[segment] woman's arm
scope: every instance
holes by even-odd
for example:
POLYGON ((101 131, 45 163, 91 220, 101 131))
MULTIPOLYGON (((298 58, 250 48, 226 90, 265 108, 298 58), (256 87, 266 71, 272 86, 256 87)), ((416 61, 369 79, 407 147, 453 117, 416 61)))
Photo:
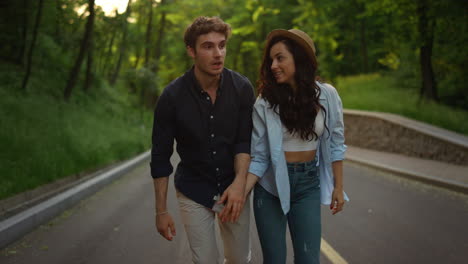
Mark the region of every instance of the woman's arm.
POLYGON ((332 86, 332 101, 334 102, 335 108, 331 111, 335 111, 335 122, 333 125, 333 131, 331 137, 331 147, 332 169, 334 181, 334 189, 332 194, 332 198, 330 208, 332 210, 332 214, 335 214, 343 210, 343 207, 345 202, 344 198, 343 181, 343 162, 345 154, 346 149, 344 133, 343 111, 342 102, 335 88, 332 86))
POLYGON ((260 178, 254 174, 250 173, 248 173, 245 188, 245 193, 244 191, 245 197, 247 197, 253 188, 256 183, 260 178))
POLYGON ((263 176, 269 165, 270 160, 270 156, 268 143, 267 136, 267 129, 265 119, 266 119, 264 105, 260 104, 262 99, 258 98, 254 106, 252 118, 253 124, 252 136, 251 141, 251 160, 245 186, 244 194, 246 198, 251 191, 258 180, 263 176))
POLYGON ((344 203, 343 178, 343 160, 339 160, 337 161, 332 162, 332 167, 334 179, 334 189, 332 194, 332 198, 330 206, 333 215, 343 210, 344 203))
MULTIPOLYGON (((264 105, 261 104, 258 99, 254 106, 252 117, 253 125, 251 140, 251 161, 249 167, 249 174, 253 174, 260 178, 264 175, 269 165, 270 159, 270 151, 268 143, 267 134, 267 129, 265 119, 266 119, 264 105)), ((251 178, 251 182, 252 180, 255 178, 251 178)))

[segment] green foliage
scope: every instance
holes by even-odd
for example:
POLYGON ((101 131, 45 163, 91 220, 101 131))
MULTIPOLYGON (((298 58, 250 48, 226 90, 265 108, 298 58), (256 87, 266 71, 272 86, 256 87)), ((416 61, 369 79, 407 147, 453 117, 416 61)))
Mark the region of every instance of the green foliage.
MULTIPOLYGON (((44 0, 43 14, 33 58, 32 71, 26 95, 18 92, 24 72, 25 55, 30 43, 39 1, 24 1, 4 0, 0 5, 0 93, 1 127, 0 143, 6 146, 0 153, 2 160, 1 177, 33 177, 37 172, 41 179, 24 180, 26 186, 32 186, 125 157, 148 147, 149 112, 164 87, 191 67, 193 63, 186 53, 182 37, 186 28, 197 16, 219 16, 232 26, 225 65, 247 76, 253 84, 257 80, 266 36, 271 30, 297 28, 309 34, 315 42, 319 64, 319 76, 329 80, 338 80, 343 89, 346 107, 395 112, 452 129, 466 134, 463 120, 466 116, 465 112, 417 99, 421 83, 420 49, 426 39, 418 28, 420 17, 417 7, 425 3, 427 19, 434 27, 431 58, 441 102, 452 107, 468 109, 467 71, 465 66, 467 57, 468 27, 465 1, 454 0, 281 0, 216 0, 212 1, 178 0, 151 1, 133 0, 129 19, 122 13, 105 14, 102 8, 97 5, 92 42, 93 78, 91 89, 86 93, 82 90, 86 65, 85 59, 69 104, 63 102, 63 91, 83 38, 88 13, 86 0, 44 0), (123 59, 116 87, 108 87, 108 81, 114 73, 120 57, 123 59), (365 75, 355 78, 337 77, 362 74, 381 71, 382 75, 365 75), (125 24, 128 29, 125 43, 123 31, 125 24), (444 113, 444 118, 432 112, 444 113), (138 131, 144 123, 144 132, 138 131)), ((3 178, 1 188, 11 188, 12 181, 3 185, 3 178)))
POLYGON ((433 62, 434 66, 434 70, 437 74, 437 78, 439 87, 439 92, 441 100, 445 104, 468 109, 468 90, 466 84, 468 81, 468 73, 466 65, 468 54, 468 50, 465 48, 468 42, 468 14, 466 11, 466 4, 462 1, 441 1, 437 7, 438 11, 441 15, 437 20, 433 62))
MULTIPOLYGON (((54 27, 51 18, 55 7, 46 1, 44 24, 40 28, 33 58, 33 70, 26 94, 19 90, 24 71, 22 65, 4 60, 0 62, 0 124, 2 128, 0 132, 1 157, 0 175, 2 184, 0 186, 0 199, 28 190, 63 177, 92 170, 131 157, 148 149, 150 145, 152 111, 142 108, 139 95, 129 93, 129 87, 121 84, 114 87, 109 87, 106 80, 98 72, 94 72, 93 86, 87 94, 81 89, 83 84, 82 74, 69 104, 63 101, 63 89, 82 37, 84 21, 73 11, 78 2, 63 2, 61 17, 62 23, 54 27)), ((3 52, 1 58, 7 58, 9 52, 3 52)), ((95 37, 104 44, 104 38, 95 37)), ((99 58, 99 49, 94 54, 99 58)))
POLYGON ((399 68, 400 64, 400 60, 398 56, 395 53, 391 52, 390 52, 383 58, 378 59, 378 62, 383 65, 393 70, 397 70, 399 68))
MULTIPOLYGON (((146 150, 150 147, 151 120, 151 112, 141 112, 128 104, 123 92, 109 87, 105 87, 91 96, 79 91, 71 103, 65 103, 37 90, 26 95, 15 91, 18 85, 2 86, 0 88, 0 112, 3 116, 0 120, 0 144, 2 148, 0 155, 2 162, 0 169, 1 184, 0 189, 0 200, 18 193, 58 179, 62 177, 92 170, 133 156, 146 150)), ((4 71, 1 77, 6 75, 4 71)), ((36 79, 33 83, 39 83, 36 79)))
POLYGON ((457 132, 468 135, 468 111, 459 109, 455 109, 444 105, 433 102, 421 102, 416 91, 407 88, 394 79, 388 76, 382 76, 378 74, 369 74, 356 76, 342 77, 337 79, 336 86, 341 97, 344 108, 383 112, 394 113, 457 132))
MULTIPOLYGON (((448 105, 468 109, 468 91, 465 89, 468 73, 464 66, 468 52, 464 47, 468 42, 468 28, 466 8, 466 2, 455 0, 420 0, 416 1, 400 0, 388 0, 376 1, 368 1, 366 13, 379 17, 386 17, 386 23, 380 23, 379 31, 383 33, 383 48, 387 57, 392 54, 399 58, 400 65, 394 69, 395 64, 386 64, 390 69, 395 70, 394 76, 409 86, 418 90, 422 82, 421 77, 419 51, 421 46, 426 44, 418 28, 419 17, 417 11, 418 5, 425 4, 425 10, 429 23, 435 25, 433 35, 432 62, 441 102, 448 105)), ((385 57, 379 60, 385 61, 385 57)))

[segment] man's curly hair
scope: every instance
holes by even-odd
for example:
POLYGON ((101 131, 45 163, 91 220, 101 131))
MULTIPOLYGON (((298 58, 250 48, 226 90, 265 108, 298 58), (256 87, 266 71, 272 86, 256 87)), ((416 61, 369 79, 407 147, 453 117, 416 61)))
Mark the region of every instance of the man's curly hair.
POLYGON ((188 26, 186 30, 184 35, 184 39, 185 45, 195 49, 197 39, 200 35, 207 34, 211 32, 215 32, 219 33, 224 34, 227 40, 231 33, 231 29, 230 25, 224 22, 221 18, 217 17, 209 17, 201 16, 196 18, 193 23, 188 26))

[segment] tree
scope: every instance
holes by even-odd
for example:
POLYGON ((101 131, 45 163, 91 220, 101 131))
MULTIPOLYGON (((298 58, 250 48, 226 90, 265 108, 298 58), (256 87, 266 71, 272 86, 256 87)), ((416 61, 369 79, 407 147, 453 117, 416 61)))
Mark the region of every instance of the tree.
POLYGON ((162 41, 164 37, 164 35, 166 24, 166 19, 165 0, 161 0, 159 7, 161 10, 161 15, 159 23, 159 28, 157 41, 155 47, 155 61, 153 69, 153 73, 158 71, 160 56, 161 58, 161 49, 162 41))
POLYGON ((123 17, 122 26, 123 30, 123 34, 120 46, 120 52, 116 67, 114 72, 110 80, 110 85, 114 85, 119 75, 122 62, 126 52, 127 46, 128 23, 128 21, 127 21, 131 11, 131 0, 129 0, 127 6, 126 11, 123 17))
POLYGON ((34 49, 36 42, 39 29, 39 27, 41 19, 43 7, 43 0, 40 0, 38 6, 35 24, 33 32, 33 37, 28 53, 27 57, 26 70, 25 76, 24 76, 22 84, 22 90, 26 90, 27 84, 31 73, 32 61, 34 49))
POLYGON ((420 90, 420 98, 426 98, 431 99, 437 101, 438 99, 437 90, 437 86, 434 75, 432 64, 432 53, 434 36, 435 20, 430 18, 428 14, 429 5, 428 0, 418 0, 417 5, 418 25, 418 29, 420 37, 420 48, 419 46, 420 53, 419 57, 420 57, 421 76, 422 82, 420 90))
POLYGON ((86 25, 85 31, 77 58, 74 65, 71 70, 69 76, 64 92, 64 97, 67 102, 71 95, 73 89, 76 84, 82 63, 84 59, 85 55, 88 50, 90 43, 93 29, 95 12, 94 7, 94 0, 88 0, 89 14, 86 25))
POLYGON ((93 45, 94 47, 92 32, 91 34, 88 51, 87 54, 87 60, 86 71, 85 80, 83 88, 84 91, 88 91, 92 83, 93 79, 92 66, 93 68, 93 45))
POLYGON ((62 15, 62 0, 56 0, 55 3, 55 11, 56 9, 55 17, 54 38, 57 43, 61 43, 61 37, 62 39, 61 32, 62 32, 61 25, 63 20, 62 15))
POLYGON ((110 67, 111 63, 112 54, 112 50, 117 33, 117 31, 114 24, 118 18, 118 14, 116 9, 115 14, 115 18, 110 19, 106 20, 108 21, 108 31, 110 31, 111 36, 110 36, 108 45, 107 46, 107 50, 103 50, 102 58, 100 63, 104 65, 101 66, 101 73, 106 76, 111 76, 111 74, 108 69, 110 67))
MULTIPOLYGON (((437 85, 432 63, 433 49, 436 22, 440 16, 437 6, 444 1, 436 0, 419 0, 415 1, 405 0, 385 0, 383 1, 374 1, 369 4, 371 12, 391 16, 389 23, 383 24, 381 29, 385 34, 386 38, 390 40, 389 42, 394 42, 394 46, 400 46, 400 53, 407 52, 403 49, 407 49, 418 52, 418 58, 414 59, 419 62, 419 78, 421 82, 419 90, 420 98, 423 98, 438 101, 437 85)), ((409 67, 418 67, 416 65, 405 62, 409 67)), ((392 46, 387 46, 387 48, 392 48, 392 46)))
POLYGON ((28 8, 28 0, 23 0, 23 19, 21 28, 21 32, 22 38, 20 42, 20 50, 18 54, 17 60, 18 64, 23 64, 24 62, 24 56, 26 43, 28 28, 28 16, 27 12, 28 8))
POLYGON ((221 0, 205 1, 183 0, 127 0, 127 8, 123 13, 108 14, 91 0, 66 1, 62 0, 3 0, 0 4, 0 61, 20 67, 23 62, 25 75, 17 83, 25 89, 34 77, 46 74, 47 70, 39 70, 51 63, 57 80, 64 80, 63 95, 67 101, 78 81, 85 91, 93 85, 93 79, 107 81, 112 85, 133 69, 137 77, 144 71, 139 71, 142 66, 148 71, 143 74, 148 81, 145 87, 139 87, 130 93, 138 97, 143 96, 147 105, 161 92, 161 88, 187 69, 192 66, 192 60, 186 55, 183 34, 188 24, 199 15, 218 16, 231 25, 233 31, 229 41, 226 67, 235 69, 255 82, 257 78, 266 36, 274 28, 298 28, 309 34, 316 44, 319 63, 319 75, 329 81, 341 75, 351 75, 378 71, 399 80, 402 86, 420 93, 421 98, 437 99, 447 104, 468 108, 468 98, 466 62, 467 52, 463 48, 468 40, 468 27, 465 3, 458 0, 288 0, 221 0))
POLYGON ((146 36, 145 55, 145 59, 144 63, 145 67, 149 67, 150 52, 151 42, 152 29, 153 9, 153 0, 147 0, 149 4, 148 5, 148 20, 146 32, 146 36))

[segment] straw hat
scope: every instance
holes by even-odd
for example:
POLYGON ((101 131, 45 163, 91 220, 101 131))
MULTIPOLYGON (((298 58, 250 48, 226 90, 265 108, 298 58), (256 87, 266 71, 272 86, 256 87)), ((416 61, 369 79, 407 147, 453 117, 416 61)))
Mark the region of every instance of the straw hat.
POLYGON ((291 39, 297 43, 302 47, 303 47, 309 56, 311 58, 315 57, 315 53, 316 51, 314 43, 312 39, 304 32, 300 30, 296 29, 285 30, 283 29, 275 29, 268 34, 267 39, 266 47, 268 47, 270 43, 271 40, 276 37, 285 37, 291 39))

